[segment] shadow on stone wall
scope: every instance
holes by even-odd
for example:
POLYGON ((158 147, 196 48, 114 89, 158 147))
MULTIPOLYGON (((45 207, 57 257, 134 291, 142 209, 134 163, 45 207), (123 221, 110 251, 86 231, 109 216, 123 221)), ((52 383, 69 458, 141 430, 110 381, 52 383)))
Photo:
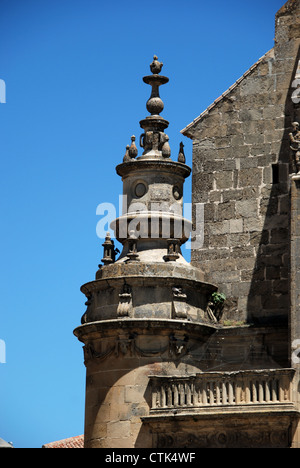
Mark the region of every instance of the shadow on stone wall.
MULTIPOLYGON (((250 289, 247 306, 247 316, 249 322, 259 324, 287 324, 288 320, 290 304, 289 285, 290 259, 290 235, 289 231, 290 221, 290 183, 289 174, 295 172, 290 146, 289 134, 292 130, 291 125, 293 121, 299 121, 300 116, 297 107, 292 100, 292 94, 296 89, 292 87, 300 57, 300 49, 299 49, 286 100, 284 110, 285 119, 284 124, 285 131, 278 157, 272 164, 272 180, 270 185, 264 187, 260 204, 261 214, 265 216, 265 220, 257 250, 257 256, 250 289)), ((282 97, 277 93, 278 100, 282 97)))

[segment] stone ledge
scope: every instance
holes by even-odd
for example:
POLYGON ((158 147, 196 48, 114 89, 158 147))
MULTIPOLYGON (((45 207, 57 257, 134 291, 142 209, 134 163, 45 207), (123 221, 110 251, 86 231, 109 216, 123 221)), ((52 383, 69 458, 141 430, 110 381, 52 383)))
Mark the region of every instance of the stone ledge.
POLYGON ((148 170, 152 171, 153 170, 161 172, 165 171, 169 173, 173 172, 185 178, 189 177, 191 172, 191 168, 183 163, 177 162, 170 160, 169 161, 165 160, 157 159, 145 160, 139 159, 141 160, 133 160, 129 162, 121 164, 116 167, 116 171, 119 176, 125 177, 134 171, 142 171, 143 173, 148 170))
POLYGON ((196 334, 198 336, 208 336, 212 334, 221 327, 219 325, 191 322, 183 320, 161 319, 132 319, 124 318, 122 319, 113 319, 87 323, 76 328, 73 332, 76 337, 80 340, 82 340, 88 335, 113 330, 117 331, 127 329, 125 330, 142 329, 149 331, 161 330, 165 335, 171 331, 196 334))
POLYGON ((238 418, 242 420, 247 419, 251 416, 266 416, 277 419, 277 418, 284 417, 300 418, 300 411, 291 403, 282 403, 277 405, 241 405, 237 407, 231 406, 216 406, 209 408, 201 409, 199 408, 182 411, 178 410, 169 410, 169 412, 163 412, 153 411, 153 413, 148 416, 142 417, 141 420, 145 423, 151 424, 152 423, 165 422, 190 421, 191 419, 195 422, 200 420, 225 418, 231 419, 234 415, 236 423, 238 418))

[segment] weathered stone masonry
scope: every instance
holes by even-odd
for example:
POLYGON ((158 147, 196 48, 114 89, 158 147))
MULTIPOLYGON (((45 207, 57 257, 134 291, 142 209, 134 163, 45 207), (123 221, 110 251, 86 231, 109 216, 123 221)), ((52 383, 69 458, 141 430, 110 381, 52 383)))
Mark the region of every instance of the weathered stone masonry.
POLYGON ((205 277, 218 284, 228 297, 225 318, 238 321, 265 322, 270 319, 282 322, 287 321, 289 305, 289 215, 290 211, 289 190, 289 173, 293 172, 288 134, 291 130, 292 122, 299 119, 298 111, 292 100, 293 86, 299 61, 300 13, 298 2, 290 2, 290 7, 284 7, 276 14, 276 32, 275 47, 259 60, 256 64, 209 108, 181 132, 193 140, 193 203, 205 203, 205 239, 203 249, 192 251, 192 263, 205 271, 205 277))
POLYGON ((124 246, 117 260, 114 243, 109 234, 105 239, 103 259, 95 278, 80 288, 87 298, 87 309, 74 333, 83 344, 86 370, 85 448, 147 447, 152 448, 263 448, 300 447, 299 415, 300 321, 300 134, 299 130, 300 74, 299 58, 300 32, 300 0, 289 0, 276 15, 276 45, 202 114, 182 131, 193 140, 193 224, 198 203, 204 204, 205 218, 204 246, 192 250, 192 264, 186 263, 179 247, 186 242, 192 227, 182 216, 183 181, 190 175, 181 143, 177 161, 172 160, 169 139, 164 131, 169 123, 160 116, 164 106, 157 90, 169 80, 160 74, 163 64, 155 57, 150 67, 152 74, 142 79, 153 88, 146 108, 151 114, 139 122, 143 131, 139 141, 144 153, 139 157, 133 136, 122 161, 116 169, 122 180, 127 202, 120 217, 112 223, 115 236, 124 246), (227 295, 225 313, 223 317, 213 299, 217 291, 227 295), (136 205, 142 202, 146 209, 141 211, 136 205), (163 202, 162 209, 157 210, 157 202, 163 202), (166 224, 170 228, 165 236, 166 224))

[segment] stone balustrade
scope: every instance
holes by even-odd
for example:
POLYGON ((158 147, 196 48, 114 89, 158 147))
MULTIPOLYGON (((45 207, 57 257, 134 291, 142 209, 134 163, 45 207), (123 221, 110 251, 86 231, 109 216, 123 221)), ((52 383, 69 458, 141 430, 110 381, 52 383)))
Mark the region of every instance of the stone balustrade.
POLYGON ((227 372, 211 372, 184 377, 150 376, 152 387, 152 405, 151 412, 162 411, 167 411, 171 409, 185 410, 189 409, 207 407, 249 405, 280 405, 291 402, 291 383, 294 371, 291 369, 281 369, 277 370, 249 371, 227 372))

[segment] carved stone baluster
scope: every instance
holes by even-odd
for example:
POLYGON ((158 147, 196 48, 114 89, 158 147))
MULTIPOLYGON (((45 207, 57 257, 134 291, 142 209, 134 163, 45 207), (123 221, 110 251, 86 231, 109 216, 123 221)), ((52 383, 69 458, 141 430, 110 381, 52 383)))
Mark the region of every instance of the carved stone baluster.
POLYGON ((188 381, 186 384, 186 402, 187 406, 191 406, 192 405, 191 396, 192 396, 191 389, 191 385, 188 381))
POLYGON ((198 406, 202 406, 203 402, 203 385, 201 381, 200 381, 198 385, 198 391, 197 389, 198 399, 198 406))
POLYGON ((270 403, 271 401, 271 382, 268 378, 265 382, 265 399, 267 403, 270 403))
POLYGON ((248 377, 246 377, 245 384, 245 402, 246 404, 250 404, 252 402, 251 399, 251 386, 250 388, 251 383, 248 377))
POLYGON ((208 385, 209 391, 209 403, 210 405, 214 405, 214 386, 212 381, 210 381, 208 385))
POLYGON ((175 382, 173 386, 174 398, 174 407, 178 407, 179 405, 179 393, 178 384, 176 383, 175 382))
POLYGON ((290 397, 290 386, 289 377, 285 375, 283 375, 280 381, 280 402, 289 401, 290 397))
POLYGON ((230 380, 228 383, 228 403, 231 405, 235 404, 234 403, 234 385, 233 381, 230 380))
POLYGON ((227 405, 228 404, 227 395, 227 389, 226 382, 224 381, 222 381, 222 403, 223 405, 227 405))
POLYGON ((167 387, 167 405, 170 409, 173 405, 172 398, 172 384, 169 384, 167 387))
POLYGON ((279 393, 278 388, 279 390, 279 384, 278 379, 274 378, 272 381, 272 400, 273 402, 277 402, 279 399, 279 393))
POLYGON ((203 406, 207 406, 208 402, 207 395, 207 385, 208 385, 206 381, 203 382, 202 393, 202 400, 203 406))
POLYGON ((258 383, 258 395, 259 403, 263 403, 264 401, 264 389, 263 382, 260 380, 258 383))
POLYGON ((257 383, 256 381, 252 381, 251 383, 252 391, 252 403, 256 404, 258 401, 257 383))
POLYGON ((166 392, 165 387, 163 384, 161 387, 161 408, 165 408, 166 406, 166 392))
POLYGON ((216 381, 216 404, 219 405, 221 404, 221 383, 218 381, 216 381))
POLYGON ((152 410, 157 409, 155 408, 160 407, 159 400, 160 399, 159 396, 159 392, 156 387, 154 390, 153 388, 152 395, 152 410))
POLYGON ((183 406, 184 406, 185 402, 184 384, 181 383, 180 386, 180 405, 183 406))
POLYGON ((236 381, 235 388, 235 403, 238 404, 236 405, 241 404, 241 399, 242 387, 242 383, 241 379, 239 379, 236 381))

